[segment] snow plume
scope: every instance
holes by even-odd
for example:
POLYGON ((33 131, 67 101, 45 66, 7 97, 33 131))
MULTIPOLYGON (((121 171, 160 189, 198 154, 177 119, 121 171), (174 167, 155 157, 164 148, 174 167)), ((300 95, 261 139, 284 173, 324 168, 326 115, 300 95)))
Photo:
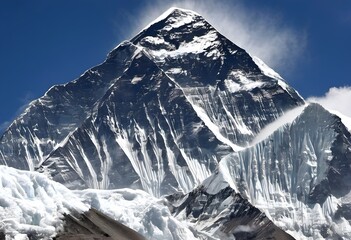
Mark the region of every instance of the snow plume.
POLYGON ((329 90, 324 96, 320 97, 311 97, 307 99, 308 100, 306 101, 319 103, 321 105, 332 113, 335 114, 341 118, 341 120, 346 127, 351 133, 351 110, 350 106, 351 100, 351 86, 345 86, 343 87, 333 87, 329 89, 329 90))
POLYGON ((329 110, 334 110, 339 112, 348 117, 351 117, 351 109, 350 105, 351 101, 351 86, 345 86, 343 87, 333 87, 329 89, 329 90, 324 96, 320 97, 311 97, 307 99, 307 101, 314 102, 321 104, 321 105, 329 110))
POLYGON ((172 1, 163 1, 157 0, 152 2, 140 10, 137 17, 134 14, 130 19, 131 27, 128 29, 133 29, 137 32, 129 32, 128 37, 132 37, 139 31, 169 8, 172 7, 179 7, 192 10, 200 14, 220 32, 236 44, 246 50, 251 54, 257 56, 272 67, 279 70, 288 71, 296 62, 304 49, 306 41, 306 34, 283 24, 283 19, 279 19, 276 13, 265 11, 259 11, 246 8, 237 1, 215 1, 207 0, 197 1, 193 0, 189 1, 182 0, 172 1))
POLYGON ((266 139, 278 129, 286 124, 293 122, 295 118, 297 118, 303 111, 307 105, 303 105, 292 109, 286 112, 281 116, 277 119, 271 123, 265 126, 255 138, 254 138, 250 144, 250 146, 253 146, 262 141, 266 139))

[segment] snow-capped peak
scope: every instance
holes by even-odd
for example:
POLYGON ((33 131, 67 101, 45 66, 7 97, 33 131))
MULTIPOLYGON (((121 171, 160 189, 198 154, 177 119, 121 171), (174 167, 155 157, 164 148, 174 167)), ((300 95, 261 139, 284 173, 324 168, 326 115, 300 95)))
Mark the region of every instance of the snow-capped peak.
POLYGON ((148 52, 156 62, 162 61, 163 62, 166 57, 175 58, 183 55, 192 54, 198 54, 207 52, 207 56, 212 59, 218 59, 221 54, 219 50, 221 45, 220 39, 220 35, 202 16, 195 12, 179 8, 170 8, 159 17, 152 22, 133 38, 130 41, 135 45, 144 48, 146 52, 148 52))
POLYGON ((160 22, 167 19, 167 21, 169 21, 178 26, 188 23, 189 23, 189 19, 191 22, 196 16, 200 16, 199 14, 193 11, 176 7, 171 7, 164 12, 158 17, 147 25, 145 28, 143 28, 141 32, 151 27, 151 26, 160 22))

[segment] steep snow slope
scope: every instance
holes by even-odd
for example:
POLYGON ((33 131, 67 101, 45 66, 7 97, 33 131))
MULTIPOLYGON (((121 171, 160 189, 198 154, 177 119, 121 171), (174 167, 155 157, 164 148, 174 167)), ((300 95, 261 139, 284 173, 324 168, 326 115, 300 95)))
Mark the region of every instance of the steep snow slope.
POLYGON ((174 8, 167 12, 169 16, 160 18, 130 41, 146 50, 154 60, 158 66, 180 85, 188 99, 212 124, 216 126, 221 135, 232 142, 241 146, 246 146, 259 131, 262 127, 271 122, 285 111, 303 103, 302 99, 295 90, 288 86, 280 76, 274 73, 262 61, 257 58, 252 59, 248 53, 231 42, 214 29, 207 21, 195 12, 182 9, 174 8))
POLYGON ((77 79, 66 84, 54 86, 48 90, 44 96, 30 103, 24 111, 9 127, 4 133, 0 140, 0 163, 22 169, 34 170, 49 154, 61 141, 65 139, 70 132, 81 125, 90 115, 94 108, 94 104, 104 95, 107 90, 123 72, 128 66, 131 60, 138 50, 131 45, 121 43, 117 48, 119 50, 110 54, 105 62, 87 71, 77 79))
MULTIPOLYGON (((280 227, 297 237, 309 237, 313 239, 342 237, 347 239, 351 237, 350 217, 348 213, 349 203, 347 195, 350 191, 351 164, 351 135, 342 123, 340 118, 330 113, 317 104, 309 104, 299 116, 290 123, 287 123, 257 144, 242 151, 227 156, 221 161, 219 170, 224 178, 219 178, 214 182, 226 182, 254 205, 261 210, 280 227)), ((209 186, 205 180, 204 184, 205 190, 209 186)))
POLYGON ((53 179, 73 188, 81 187, 102 188, 113 188, 130 187, 141 188, 156 196, 172 193, 176 191, 189 191, 211 174, 217 165, 218 159, 230 152, 230 148, 216 139, 215 135, 209 130, 193 110, 183 93, 144 53, 140 52, 132 62, 130 66, 109 90, 101 101, 95 114, 90 118, 68 138, 66 143, 52 153, 42 164, 42 170, 51 174, 53 179))
MULTIPOLYGON (((98 102, 91 116, 42 162, 40 170, 49 173, 56 180, 71 188, 83 187, 104 188, 126 187, 141 188, 156 196, 173 193, 177 191, 188 192, 212 173, 220 159, 226 154, 232 151, 238 151, 249 144, 260 129, 291 108, 304 103, 296 92, 285 84, 281 78, 275 79, 265 75, 263 65, 257 66, 247 53, 216 32, 201 16, 185 10, 173 9, 168 16, 150 26, 125 45, 131 45, 138 50, 127 68, 98 102), (218 51, 218 57, 214 58, 207 54, 210 49, 218 51), (158 53, 168 50, 177 52, 166 56, 158 53), (156 37, 164 40, 155 40, 156 37)), ((117 47, 109 55, 116 55, 121 50, 117 47)))

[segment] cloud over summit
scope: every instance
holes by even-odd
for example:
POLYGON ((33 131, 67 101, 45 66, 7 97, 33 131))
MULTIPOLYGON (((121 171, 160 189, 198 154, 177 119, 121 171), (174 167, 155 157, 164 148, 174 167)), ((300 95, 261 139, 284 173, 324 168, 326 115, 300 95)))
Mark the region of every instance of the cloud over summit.
POLYGON ((319 97, 311 97, 306 100, 310 102, 315 102, 320 104, 324 107, 328 109, 337 111, 348 117, 351 117, 351 106, 350 108, 351 100, 351 86, 346 86, 342 87, 334 87, 330 88, 328 92, 323 96, 319 97))

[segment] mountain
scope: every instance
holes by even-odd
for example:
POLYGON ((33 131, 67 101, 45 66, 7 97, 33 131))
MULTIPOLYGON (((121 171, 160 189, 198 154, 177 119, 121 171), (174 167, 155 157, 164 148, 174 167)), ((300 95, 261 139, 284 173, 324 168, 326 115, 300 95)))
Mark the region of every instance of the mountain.
MULTIPOLYGON (((350 191, 351 135, 339 117, 329 112, 317 104, 308 104, 288 112, 270 125, 282 125, 271 133, 273 126, 268 126, 261 132, 264 136, 256 137, 262 140, 244 150, 227 155, 219 164, 218 172, 204 181, 201 187, 206 195, 224 191, 229 188, 233 190, 260 210, 279 227, 299 239, 349 239, 351 234, 349 221, 350 191)), ((218 213, 210 214, 211 218, 216 217, 218 213)), ((209 207, 206 200, 206 206, 202 208, 202 211, 209 207)), ((199 227, 203 224, 199 218, 199 227)), ((227 210, 231 209, 231 204, 227 210)))
MULTIPOLYGON (((37 171, 81 196, 85 188, 100 189, 130 189, 122 191, 144 191, 152 196, 141 194, 150 204, 162 209, 164 216, 174 221, 184 234, 172 234, 172 222, 157 221, 145 228, 132 225, 122 221, 130 212, 118 214, 114 208, 102 210, 94 205, 95 200, 84 194, 81 202, 91 201, 90 205, 147 237, 154 239, 165 237, 169 239, 232 239, 236 238, 279 239, 304 238, 351 238, 350 186, 351 136, 344 120, 317 104, 309 104, 275 72, 256 57, 252 56, 219 33, 201 16, 193 11, 176 8, 171 8, 128 41, 124 41, 111 51, 103 63, 87 71, 77 79, 66 84, 53 86, 41 98, 34 100, 3 134, 0 140, 0 164, 28 171, 37 171), (157 202, 156 198, 163 199, 161 203, 157 202)), ((93 197, 105 199, 116 190, 107 190, 93 197)), ((137 203, 130 207, 135 208, 134 217, 138 211, 137 203)))
POLYGON ((1 159, 7 165, 22 169, 40 169, 51 174, 53 179, 73 187, 113 188, 133 186, 142 188, 156 196, 172 193, 174 190, 187 192, 210 175, 217 166, 219 160, 230 151, 237 151, 246 146, 261 129, 288 109, 303 104, 301 97, 280 79, 274 79, 265 75, 246 52, 235 45, 218 33, 200 16, 192 12, 176 9, 170 12, 166 18, 154 23, 133 39, 121 44, 111 52, 104 63, 88 71, 77 80, 64 85, 51 88, 43 97, 31 103, 30 107, 10 126, 1 139, 1 159), (155 43, 162 42, 159 37, 166 27, 167 33, 162 45, 148 44, 147 39, 154 39, 155 43), (167 40, 168 36, 175 36, 173 40, 167 40), (163 52, 170 49, 169 55, 163 52))

